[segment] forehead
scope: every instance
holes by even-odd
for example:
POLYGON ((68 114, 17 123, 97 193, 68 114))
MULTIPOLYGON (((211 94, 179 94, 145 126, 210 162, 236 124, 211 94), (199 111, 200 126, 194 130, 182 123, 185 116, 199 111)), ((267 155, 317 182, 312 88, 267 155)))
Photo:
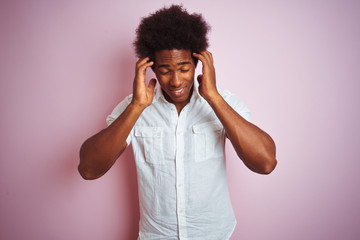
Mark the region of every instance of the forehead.
POLYGON ((193 61, 190 50, 186 50, 180 49, 182 50, 177 49, 173 49, 171 50, 163 50, 155 52, 155 63, 158 65, 164 65, 162 64, 171 65, 177 65, 180 63, 191 62, 189 63, 193 64, 193 61))

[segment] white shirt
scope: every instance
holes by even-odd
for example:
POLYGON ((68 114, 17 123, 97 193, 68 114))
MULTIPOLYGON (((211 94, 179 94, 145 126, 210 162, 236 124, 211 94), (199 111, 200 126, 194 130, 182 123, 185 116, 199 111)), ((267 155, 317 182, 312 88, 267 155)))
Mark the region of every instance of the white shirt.
MULTIPOLYGON (((210 106, 198 93, 198 87, 195 80, 194 90, 189 103, 184 107, 179 116, 174 104, 167 102, 158 84, 154 91, 154 96, 152 104, 144 110, 131 131, 126 141, 128 145, 132 144, 137 170, 140 210, 139 236, 141 240, 159 239, 168 240, 178 239, 183 240, 222 240, 229 239, 235 227, 236 222, 229 196, 227 183, 224 150, 225 140, 225 132, 221 123, 210 106)), ((228 104, 243 117, 248 120, 250 119, 250 112, 242 101, 238 99, 228 91, 219 91, 228 104)), ((106 119, 109 126, 124 110, 131 101, 132 94, 121 102, 106 119)))

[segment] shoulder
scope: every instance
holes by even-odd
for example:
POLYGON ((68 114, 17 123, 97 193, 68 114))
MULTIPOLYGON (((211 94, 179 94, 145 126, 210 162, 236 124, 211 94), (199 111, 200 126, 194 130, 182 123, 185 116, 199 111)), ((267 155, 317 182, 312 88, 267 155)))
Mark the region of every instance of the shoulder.
POLYGON ((132 94, 130 94, 121 101, 113 110, 111 114, 107 116, 106 121, 109 126, 115 119, 121 115, 121 114, 131 102, 132 100, 132 94))
POLYGON ((251 112, 246 105, 245 102, 235 95, 230 91, 226 89, 218 89, 219 93, 230 106, 243 117, 247 120, 250 121, 250 118, 251 112))
POLYGON ((224 99, 228 104, 232 105, 236 104, 237 105, 245 105, 245 103, 239 98, 235 95, 229 90, 225 89, 218 89, 219 93, 224 99))

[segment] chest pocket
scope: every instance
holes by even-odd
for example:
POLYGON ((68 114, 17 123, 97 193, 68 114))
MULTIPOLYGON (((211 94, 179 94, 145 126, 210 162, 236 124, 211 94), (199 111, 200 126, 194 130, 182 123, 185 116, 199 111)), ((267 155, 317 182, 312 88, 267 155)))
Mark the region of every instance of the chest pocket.
POLYGON ((195 162, 199 162, 215 158, 224 157, 224 134, 223 127, 219 121, 208 122, 194 125, 192 129, 194 134, 195 154, 195 162))
POLYGON ((160 127, 136 127, 134 130, 134 134, 137 140, 140 147, 143 151, 145 157, 145 161, 149 163, 156 164, 161 164, 164 162, 162 142, 163 129, 160 127))

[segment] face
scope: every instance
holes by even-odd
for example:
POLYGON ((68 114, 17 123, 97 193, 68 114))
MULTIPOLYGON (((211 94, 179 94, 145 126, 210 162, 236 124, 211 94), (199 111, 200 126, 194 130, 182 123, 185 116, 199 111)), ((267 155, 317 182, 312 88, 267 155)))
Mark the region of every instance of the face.
POLYGON ((193 59, 190 50, 179 50, 176 49, 172 50, 162 50, 155 53, 155 62, 154 71, 158 80, 158 81, 162 88, 165 97, 167 101, 176 105, 178 111, 182 109, 190 100, 192 92, 194 79, 195 68, 193 59))

